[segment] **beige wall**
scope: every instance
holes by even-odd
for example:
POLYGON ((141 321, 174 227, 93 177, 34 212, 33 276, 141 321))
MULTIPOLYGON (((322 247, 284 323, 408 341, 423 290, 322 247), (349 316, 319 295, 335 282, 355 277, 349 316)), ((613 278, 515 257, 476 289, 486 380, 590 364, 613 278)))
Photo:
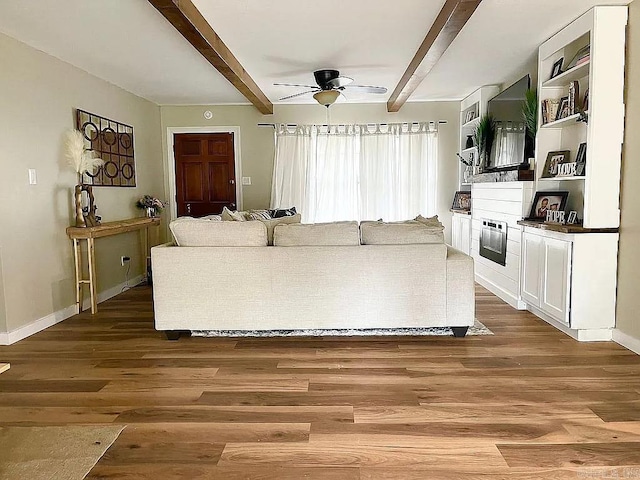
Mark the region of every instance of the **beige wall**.
MULTIPOLYGON (((0 35, 0 93, 0 169, 0 286, 4 283, 4 297, 0 293, 0 328, 6 315, 5 330, 12 331, 74 304, 74 275, 71 246, 64 229, 72 223, 72 190, 77 178, 63 160, 62 139, 64 131, 74 126, 74 108, 78 107, 132 125, 134 129, 138 188, 95 188, 95 195, 98 212, 105 222, 140 215, 133 207, 135 198, 145 193, 164 196, 159 107, 57 59, 29 47, 4 35, 0 35), (28 168, 37 169, 38 185, 28 185, 28 168)), ((120 255, 132 256, 132 277, 142 272, 138 233, 97 240, 98 283, 100 292, 124 281, 124 271, 119 262, 120 255)))
POLYGON ((640 2, 636 1, 630 4, 627 41, 626 106, 625 142, 623 148, 620 243, 619 252, 617 314, 616 326, 623 332, 640 340, 640 193, 640 137, 637 133, 640 129, 640 2))
MULTIPOLYGON (((273 128, 257 127, 258 123, 324 124, 327 120, 325 108, 318 105, 276 105, 274 115, 262 115, 252 106, 161 106, 164 158, 167 163, 166 131, 168 127, 240 126, 242 176, 251 176, 252 185, 243 187, 243 208, 267 208, 270 200, 274 150, 273 128), (202 114, 207 110, 213 111, 213 118, 207 121, 202 114)), ((331 123, 382 123, 416 121, 433 121, 444 120, 449 123, 440 126, 438 180, 438 213, 446 228, 447 235, 450 235, 450 215, 449 210, 457 184, 458 163, 455 156, 459 140, 459 102, 407 103, 400 112, 391 114, 386 112, 386 104, 337 104, 331 107, 331 123)))

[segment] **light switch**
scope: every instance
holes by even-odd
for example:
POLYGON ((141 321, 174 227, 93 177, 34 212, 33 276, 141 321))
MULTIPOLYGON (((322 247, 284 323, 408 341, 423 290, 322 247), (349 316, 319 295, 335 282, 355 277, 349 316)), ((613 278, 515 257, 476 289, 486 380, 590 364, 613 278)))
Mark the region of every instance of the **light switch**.
POLYGON ((36 170, 34 169, 29 169, 28 172, 29 180, 29 184, 32 185, 36 185, 37 183, 37 177, 36 170))
POLYGON ((242 177, 242 185, 251 185, 251 177, 242 177))

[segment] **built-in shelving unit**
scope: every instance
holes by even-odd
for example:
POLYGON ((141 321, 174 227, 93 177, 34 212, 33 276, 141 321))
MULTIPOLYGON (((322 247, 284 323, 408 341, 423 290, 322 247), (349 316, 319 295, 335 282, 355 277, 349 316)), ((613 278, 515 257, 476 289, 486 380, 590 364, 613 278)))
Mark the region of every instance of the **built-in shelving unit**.
POLYGON ((551 226, 521 222, 522 236, 520 295, 528 310, 575 338, 587 341, 611 339, 611 330, 615 325, 616 285, 622 145, 624 134, 624 108, 625 48, 628 8, 624 6, 599 6, 591 9, 540 46, 538 65, 538 93, 541 104, 546 100, 566 98, 577 85, 580 94, 575 96, 575 107, 566 118, 544 124, 540 107, 536 143, 536 191, 569 191, 567 211, 576 211, 581 222, 579 226, 551 226), (582 143, 586 144, 586 163, 582 176, 542 178, 549 152, 570 151, 569 162, 575 162, 579 148, 582 143), (589 59, 583 58, 583 63, 550 79, 552 71, 556 62, 570 63, 589 46, 589 59), (587 115, 587 121, 580 121, 583 109, 587 115), (588 103, 583 96, 589 91, 588 103))
MULTIPOLYGON (((479 121, 481 117, 487 113, 487 106, 489 100, 499 93, 499 87, 495 86, 485 86, 474 92, 461 102, 460 125, 460 143, 459 152, 462 157, 476 165, 479 159, 477 147, 467 148, 467 139, 469 135, 473 136, 479 121)), ((465 180, 465 166, 459 161, 459 179, 458 184, 460 190, 471 190, 471 182, 465 180)))

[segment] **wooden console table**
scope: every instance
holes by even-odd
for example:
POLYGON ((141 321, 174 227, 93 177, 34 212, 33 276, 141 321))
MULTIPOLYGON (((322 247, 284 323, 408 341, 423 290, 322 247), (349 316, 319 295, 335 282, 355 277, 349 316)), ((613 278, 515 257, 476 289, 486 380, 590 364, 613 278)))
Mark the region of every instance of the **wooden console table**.
POLYGON ((76 285, 76 301, 78 314, 82 311, 82 288, 84 284, 88 284, 90 289, 91 309, 92 314, 97 313, 97 301, 95 251, 94 239, 140 230, 144 230, 143 249, 145 263, 147 258, 149 250, 148 227, 153 226, 160 226, 160 218, 150 218, 142 217, 105 223, 92 227, 67 227, 66 232, 73 242, 76 285), (86 240, 87 246, 88 279, 83 278, 80 240, 86 240))

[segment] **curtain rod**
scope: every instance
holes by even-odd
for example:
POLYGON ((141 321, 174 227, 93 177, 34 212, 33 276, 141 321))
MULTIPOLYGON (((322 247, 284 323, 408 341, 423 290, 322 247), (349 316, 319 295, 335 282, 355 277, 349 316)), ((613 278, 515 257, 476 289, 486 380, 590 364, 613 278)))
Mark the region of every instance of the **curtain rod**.
MULTIPOLYGON (((434 123, 436 122, 399 122, 395 124, 408 125, 418 125, 422 123, 434 123)), ((259 127, 275 127, 281 124, 269 123, 258 123, 259 127)), ((351 124, 332 124, 330 125, 326 124, 320 125, 314 125, 324 127, 333 126, 342 126, 353 125, 351 124)), ((356 124, 365 125, 376 125, 387 126, 390 124, 384 123, 379 124, 370 122, 364 124, 358 123, 356 124)), ((287 127, 298 127, 298 124, 283 124, 287 127)), ((440 124, 446 124, 449 122, 442 120, 440 120, 436 123, 440 124)))

